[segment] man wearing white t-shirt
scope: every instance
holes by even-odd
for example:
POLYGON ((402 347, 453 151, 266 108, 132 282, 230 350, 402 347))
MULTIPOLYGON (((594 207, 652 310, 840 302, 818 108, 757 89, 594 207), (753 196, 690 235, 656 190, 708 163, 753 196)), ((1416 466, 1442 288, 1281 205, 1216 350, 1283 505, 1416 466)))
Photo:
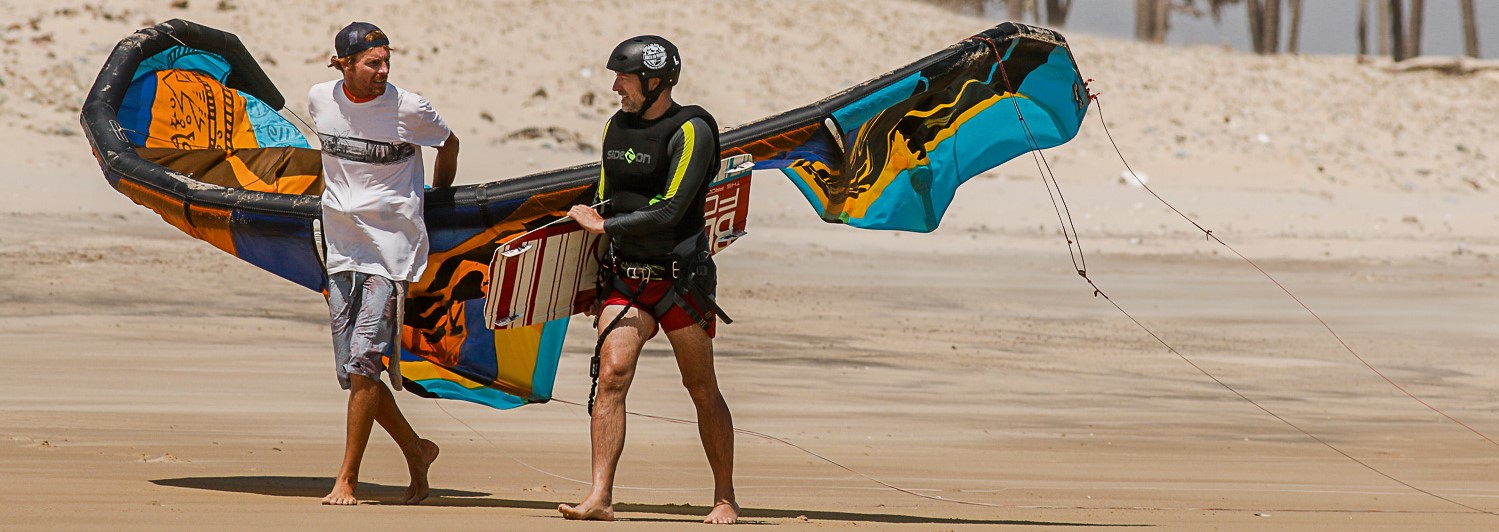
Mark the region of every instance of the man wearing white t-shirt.
POLYGON ((412 479, 402 501, 416 505, 428 496, 427 472, 440 451, 435 443, 420 438, 401 413, 390 390, 379 379, 389 369, 393 385, 399 389, 399 339, 401 311, 408 283, 419 279, 427 265, 429 243, 423 216, 424 172, 419 146, 437 147, 433 186, 450 187, 455 176, 459 141, 424 97, 388 83, 390 50, 387 36, 372 24, 355 21, 335 36, 335 52, 329 66, 342 72, 342 78, 311 87, 308 106, 321 143, 325 188, 322 197, 322 222, 328 278, 328 296, 337 375, 342 387, 349 390, 346 448, 340 472, 323 504, 354 505, 360 465, 374 422, 378 422, 400 446, 412 479), (382 359, 385 355, 393 362, 388 369, 382 359))

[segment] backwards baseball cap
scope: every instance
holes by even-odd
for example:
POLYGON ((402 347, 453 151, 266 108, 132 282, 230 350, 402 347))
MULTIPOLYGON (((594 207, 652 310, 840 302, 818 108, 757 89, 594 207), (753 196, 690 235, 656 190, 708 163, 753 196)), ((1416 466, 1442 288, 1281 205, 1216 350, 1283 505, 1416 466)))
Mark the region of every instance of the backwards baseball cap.
POLYGON ((365 22, 353 22, 338 32, 335 38, 335 49, 337 57, 344 58, 365 50, 382 46, 389 46, 389 41, 385 34, 375 25, 365 22))

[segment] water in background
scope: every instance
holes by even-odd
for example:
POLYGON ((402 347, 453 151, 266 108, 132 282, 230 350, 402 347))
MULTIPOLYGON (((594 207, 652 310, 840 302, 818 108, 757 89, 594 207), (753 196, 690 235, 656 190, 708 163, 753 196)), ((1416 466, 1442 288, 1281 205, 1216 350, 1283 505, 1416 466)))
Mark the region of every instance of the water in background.
MULTIPOLYGON (((1358 52, 1357 29, 1358 0, 1305 0, 1303 4, 1299 49, 1301 53, 1318 54, 1353 55, 1358 52)), ((1171 13, 1166 42, 1170 45, 1225 45, 1241 51, 1251 51, 1249 37, 1247 7, 1243 2, 1223 7, 1220 22, 1216 23, 1206 9, 1200 19, 1184 13, 1171 13)), ((1134 39, 1134 18, 1135 2, 1131 0, 1083 0, 1074 2, 1065 28, 1057 28, 1065 33, 1088 34, 1128 40, 1134 39)), ((1456 56, 1464 54, 1461 12, 1457 0, 1428 0, 1425 7, 1421 55, 1456 56)), ((1482 58, 1499 60, 1499 0, 1479 0, 1476 4, 1480 51, 1482 58)), ((1290 17, 1289 6, 1282 6, 1281 50, 1285 51, 1289 37, 1290 17)), ((990 1, 985 15, 1001 21, 1008 15, 1002 3, 990 1)), ((1371 32, 1368 42, 1370 54, 1378 53, 1378 37, 1371 32)), ((1367 18, 1371 27, 1378 21, 1372 5, 1367 18)))

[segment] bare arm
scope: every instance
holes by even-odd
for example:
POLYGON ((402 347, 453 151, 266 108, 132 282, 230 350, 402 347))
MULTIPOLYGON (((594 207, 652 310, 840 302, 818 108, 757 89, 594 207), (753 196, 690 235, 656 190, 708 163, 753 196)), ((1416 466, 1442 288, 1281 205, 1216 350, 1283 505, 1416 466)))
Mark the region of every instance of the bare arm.
POLYGON ((459 149, 459 139, 455 133, 450 133, 449 137, 445 140, 442 146, 438 147, 433 176, 433 188, 444 188, 449 187, 453 184, 456 174, 459 149))

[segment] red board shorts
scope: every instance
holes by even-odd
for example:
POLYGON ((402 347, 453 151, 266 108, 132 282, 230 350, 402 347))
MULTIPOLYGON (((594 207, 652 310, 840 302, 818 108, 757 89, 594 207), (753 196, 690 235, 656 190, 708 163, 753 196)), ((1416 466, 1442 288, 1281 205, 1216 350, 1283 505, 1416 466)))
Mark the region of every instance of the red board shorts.
MULTIPOLYGON (((709 337, 714 339, 716 332, 716 316, 708 305, 702 304, 694 294, 683 295, 683 300, 695 310, 707 323, 699 323, 685 310, 679 305, 673 303, 663 315, 655 316, 652 309, 671 289, 673 284, 672 280, 652 280, 645 283, 645 290, 637 297, 633 306, 642 312, 653 316, 658 323, 660 329, 670 332, 686 327, 704 327, 709 337)), ((612 288, 604 303, 605 307, 612 305, 625 306, 629 304, 629 295, 612 288)), ((623 282, 633 290, 640 290, 641 280, 621 277, 617 279, 623 282)), ((649 337, 654 337, 657 331, 653 328, 649 337)))

